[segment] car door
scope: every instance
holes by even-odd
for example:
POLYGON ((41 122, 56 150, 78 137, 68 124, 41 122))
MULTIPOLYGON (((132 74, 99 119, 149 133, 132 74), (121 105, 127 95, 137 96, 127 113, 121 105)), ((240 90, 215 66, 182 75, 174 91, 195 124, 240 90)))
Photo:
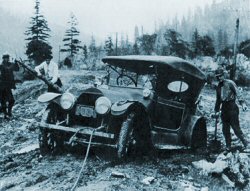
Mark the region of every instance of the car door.
POLYGON ((178 136, 181 125, 182 124, 186 107, 186 104, 182 102, 183 93, 188 89, 188 86, 182 78, 178 78, 174 78, 162 79, 158 80, 157 87, 157 94, 153 100, 154 109, 153 114, 153 126, 155 131, 159 132, 163 135, 162 142, 172 144, 177 144, 179 141, 179 136, 178 136))

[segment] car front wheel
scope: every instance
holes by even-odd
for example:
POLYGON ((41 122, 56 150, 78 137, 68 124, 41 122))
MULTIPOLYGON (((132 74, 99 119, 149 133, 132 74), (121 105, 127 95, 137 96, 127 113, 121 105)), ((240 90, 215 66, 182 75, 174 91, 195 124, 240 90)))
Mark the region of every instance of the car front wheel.
POLYGON ((135 114, 134 113, 130 113, 127 117, 122 124, 119 136, 118 143, 118 147, 117 154, 119 159, 125 159, 131 150, 133 145, 135 142, 134 130, 133 126, 135 117, 135 114))
MULTIPOLYGON (((40 131, 38 139, 39 139, 39 146, 41 155, 52 154, 53 154, 58 151, 63 149, 63 145, 60 136, 58 135, 54 132, 48 129, 47 129, 40 127, 40 131)), ((56 120, 55 116, 53 116, 53 113, 51 109, 49 108, 47 108, 44 113, 42 117, 41 123, 47 123, 54 124, 56 123, 55 119, 56 120)))

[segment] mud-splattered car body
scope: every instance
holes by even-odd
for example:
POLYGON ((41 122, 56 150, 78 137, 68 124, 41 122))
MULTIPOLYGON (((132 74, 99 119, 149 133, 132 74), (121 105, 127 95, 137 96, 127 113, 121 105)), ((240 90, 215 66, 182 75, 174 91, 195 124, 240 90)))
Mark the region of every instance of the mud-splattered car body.
POLYGON ((133 151, 137 153, 147 151, 154 147, 159 149, 170 148, 169 146, 189 147, 194 148, 205 147, 207 142, 207 136, 206 123, 204 118, 196 115, 197 102, 201 90, 205 83, 205 76, 200 70, 190 63, 180 58, 168 56, 110 56, 102 59, 102 61, 119 74, 116 80, 117 84, 126 84, 126 86, 118 86, 110 85, 110 71, 106 77, 107 85, 93 87, 75 92, 61 94, 47 93, 39 97, 39 102, 48 102, 49 104, 39 125, 41 132, 39 137, 41 153, 52 152, 59 144, 61 148, 66 143, 78 142, 88 145, 90 136, 93 136, 91 143, 94 146, 108 146, 117 149, 117 156, 120 158, 126 157, 129 153, 133 151), (150 81, 150 88, 145 86, 145 81, 150 81), (146 76, 149 78, 143 81, 140 76, 146 76), (123 81, 124 76, 129 82, 123 81))

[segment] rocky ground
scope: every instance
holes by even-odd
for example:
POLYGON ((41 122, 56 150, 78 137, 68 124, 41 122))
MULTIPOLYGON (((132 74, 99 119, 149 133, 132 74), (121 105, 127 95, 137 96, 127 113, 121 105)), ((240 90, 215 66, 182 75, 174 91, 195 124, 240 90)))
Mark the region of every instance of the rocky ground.
MULTIPOLYGON (((2 114, 0 117, 0 190, 71 190, 76 180, 82 165, 85 154, 84 148, 81 153, 68 152, 58 155, 53 156, 49 155, 41 157, 38 147, 38 130, 34 123, 40 120, 44 110, 45 106, 38 103, 36 99, 46 88, 42 82, 36 81, 22 83, 18 86, 14 93, 17 101, 14 110, 13 117, 10 121, 4 120, 2 114)), ((189 150, 170 150, 163 152, 157 152, 154 156, 132 159, 124 163, 117 163, 112 160, 112 151, 104 150, 92 150, 78 184, 76 190, 172 190, 232 190, 241 188, 234 185, 222 178, 221 174, 205 173, 200 169, 194 167, 193 162, 203 160, 214 162, 220 152, 209 152, 205 154, 200 154, 194 153, 189 150)), ((209 138, 209 143, 213 138, 214 120, 209 117, 213 109, 215 98, 215 91, 209 87, 205 87, 202 93, 203 96, 200 108, 203 114, 207 117, 209 138)), ((74 82, 75 87, 90 83, 94 75, 90 73, 84 77, 85 72, 65 72, 62 76, 62 80, 64 84, 74 82)), ((241 109, 240 113, 241 125, 244 132, 250 141, 250 129, 248 128, 250 123, 250 110, 243 113, 241 109)), ((248 89, 244 89, 244 93, 247 98, 248 106, 250 106, 250 94, 248 89)), ((239 147, 235 145, 240 145, 239 141, 233 136, 234 153, 239 147)), ((221 129, 221 125, 219 123, 218 138, 224 145, 221 129)), ((249 184, 243 187, 246 191, 250 189, 249 184)))

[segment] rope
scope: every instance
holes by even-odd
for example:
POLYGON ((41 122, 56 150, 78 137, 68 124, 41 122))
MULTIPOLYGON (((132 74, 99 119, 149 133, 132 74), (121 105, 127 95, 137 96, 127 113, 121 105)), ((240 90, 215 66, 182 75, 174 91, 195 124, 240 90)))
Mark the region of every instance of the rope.
POLYGON ((84 168, 86 164, 86 161, 88 157, 91 144, 93 135, 96 129, 94 129, 91 134, 89 140, 87 149, 85 157, 80 171, 78 175, 78 177, 75 183, 74 184, 74 185, 71 190, 72 191, 74 191, 80 179, 80 177, 84 168))

